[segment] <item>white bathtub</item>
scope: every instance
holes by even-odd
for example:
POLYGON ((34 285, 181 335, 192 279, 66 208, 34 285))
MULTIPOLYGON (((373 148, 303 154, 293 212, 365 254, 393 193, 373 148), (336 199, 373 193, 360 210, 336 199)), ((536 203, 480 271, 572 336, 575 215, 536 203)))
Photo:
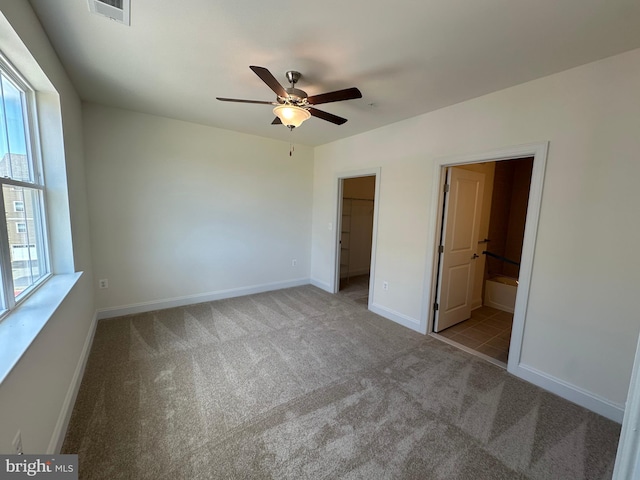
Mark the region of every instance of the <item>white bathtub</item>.
POLYGON ((511 313, 515 312, 514 311, 518 280, 513 278, 504 276, 497 276, 485 281, 485 286, 484 305, 487 306, 511 313))

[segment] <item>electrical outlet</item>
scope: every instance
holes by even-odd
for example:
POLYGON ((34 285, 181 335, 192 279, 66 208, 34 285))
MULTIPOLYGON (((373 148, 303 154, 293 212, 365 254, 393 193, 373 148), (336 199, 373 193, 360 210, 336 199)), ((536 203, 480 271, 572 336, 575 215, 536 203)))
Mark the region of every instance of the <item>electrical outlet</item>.
POLYGON ((389 285, 387 281, 384 281, 383 284, 383 290, 388 291, 389 287, 389 285))
POLYGON ((99 287, 100 289, 104 289, 108 288, 108 279, 100 279, 99 282, 99 287))
POLYGON ((14 449, 14 453, 20 455, 24 454, 23 453, 23 448, 22 443, 21 432, 22 431, 18 430, 12 442, 12 445, 14 449))
POLYGON ((297 266, 297 259, 292 259, 291 263, 292 267, 293 267, 297 266))

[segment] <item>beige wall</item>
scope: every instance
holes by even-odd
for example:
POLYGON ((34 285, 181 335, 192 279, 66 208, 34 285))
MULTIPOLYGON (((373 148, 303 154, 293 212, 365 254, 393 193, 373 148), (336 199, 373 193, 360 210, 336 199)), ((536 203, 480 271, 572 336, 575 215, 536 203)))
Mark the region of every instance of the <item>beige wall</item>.
MULTIPOLYGON (((509 220, 505 248, 505 257, 519 262, 522 254, 522 245, 525 228, 529 192, 530 186, 533 161, 522 160, 514 163, 513 183, 511 193, 511 207, 509 211, 509 220)), ((508 263, 504 265, 504 273, 512 277, 518 277, 519 273, 519 267, 508 263)))
MULTIPOLYGON (((521 257, 532 169, 533 159, 520 159, 520 160, 497 162, 495 173, 495 177, 488 236, 491 240, 487 248, 491 252, 519 263, 521 257)), ((488 276, 505 275, 514 278, 519 278, 519 266, 490 257, 486 259, 488 276)))
POLYGON ((379 311, 419 328, 428 311, 425 297, 431 290, 431 274, 425 272, 435 159, 495 150, 509 146, 550 141, 520 364, 554 385, 562 385, 581 396, 621 411, 626 395, 638 332, 637 308, 632 301, 638 278, 634 261, 640 229, 636 219, 640 193, 634 184, 640 176, 640 135, 640 103, 635 101, 640 80, 640 49, 445 108, 428 114, 316 148, 314 174, 314 212, 311 277, 316 285, 331 285, 333 244, 327 225, 334 217, 332 195, 334 177, 341 172, 377 167, 382 168, 373 303, 379 311), (615 237, 615 246, 604 255, 596 255, 615 237), (382 290, 382 281, 390 282, 388 291, 382 290))
POLYGON ((347 178, 343 180, 343 201, 342 232, 349 232, 342 235, 342 253, 340 275, 342 279, 347 276, 367 274, 370 272, 372 240, 374 217, 375 176, 366 176, 362 177, 347 178))
MULTIPOLYGON (((496 163, 494 187, 492 197, 488 236, 491 240, 487 246, 489 251, 519 263, 522 252, 522 242, 524 235, 533 159, 529 158, 496 163)), ((492 257, 487 257, 487 276, 505 275, 514 278, 518 278, 520 270, 518 266, 492 257)))
POLYGON ((344 180, 343 189, 343 197, 352 198, 373 200, 375 196, 375 176, 365 176, 359 177, 348 178, 344 180))

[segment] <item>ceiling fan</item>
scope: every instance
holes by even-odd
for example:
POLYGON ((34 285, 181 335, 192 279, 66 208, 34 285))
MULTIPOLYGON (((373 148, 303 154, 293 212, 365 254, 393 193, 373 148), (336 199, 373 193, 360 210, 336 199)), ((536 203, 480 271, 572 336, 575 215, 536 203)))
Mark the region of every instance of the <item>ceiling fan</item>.
POLYGON ((356 87, 310 96, 302 90, 295 88, 295 85, 302 75, 296 71, 286 71, 286 77, 291 86, 285 89, 266 68, 257 66, 250 66, 251 70, 276 93, 277 97, 275 102, 226 98, 216 97, 219 101, 273 105, 273 112, 276 116, 272 123, 273 125, 283 124, 291 129, 298 127, 306 120, 313 116, 338 125, 344 124, 348 119, 317 109, 312 105, 362 98, 361 92, 356 87))

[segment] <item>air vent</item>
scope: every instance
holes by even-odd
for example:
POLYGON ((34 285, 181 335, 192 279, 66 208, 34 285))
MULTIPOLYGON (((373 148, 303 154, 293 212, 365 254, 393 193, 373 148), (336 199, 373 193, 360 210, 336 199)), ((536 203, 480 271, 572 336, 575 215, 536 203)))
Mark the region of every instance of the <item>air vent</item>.
POLYGON ((88 0, 88 3, 90 11, 95 14, 107 17, 118 22, 130 26, 130 0, 88 0))

